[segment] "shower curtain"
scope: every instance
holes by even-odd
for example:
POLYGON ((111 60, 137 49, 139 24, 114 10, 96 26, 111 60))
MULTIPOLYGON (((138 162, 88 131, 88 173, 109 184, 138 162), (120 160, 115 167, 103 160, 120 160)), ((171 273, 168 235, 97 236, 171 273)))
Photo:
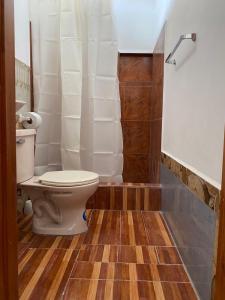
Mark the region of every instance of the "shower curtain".
POLYGON ((122 132, 120 120, 120 103, 117 73, 118 47, 114 28, 112 10, 112 0, 31 0, 30 5, 33 39, 35 110, 42 115, 43 123, 38 131, 36 145, 36 171, 37 175, 49 170, 68 169, 82 169, 98 172, 102 181, 120 182, 122 178, 123 161, 122 150, 122 132))

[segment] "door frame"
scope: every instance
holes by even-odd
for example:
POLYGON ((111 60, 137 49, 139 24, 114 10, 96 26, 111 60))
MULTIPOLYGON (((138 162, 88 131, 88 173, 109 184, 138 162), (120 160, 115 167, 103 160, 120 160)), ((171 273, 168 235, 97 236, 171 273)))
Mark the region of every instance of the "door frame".
POLYGON ((18 240, 17 236, 16 187, 16 134, 15 101, 15 62, 14 39, 14 4, 13 0, 0 0, 0 299, 13 300, 18 299, 17 252, 17 246, 18 240))
POLYGON ((219 216, 218 215, 219 220, 219 224, 217 246, 217 263, 216 267, 215 288, 215 300, 219 300, 223 299, 224 295, 225 277, 225 132, 224 134, 224 148, 223 159, 222 178, 222 182, 220 199, 219 216))

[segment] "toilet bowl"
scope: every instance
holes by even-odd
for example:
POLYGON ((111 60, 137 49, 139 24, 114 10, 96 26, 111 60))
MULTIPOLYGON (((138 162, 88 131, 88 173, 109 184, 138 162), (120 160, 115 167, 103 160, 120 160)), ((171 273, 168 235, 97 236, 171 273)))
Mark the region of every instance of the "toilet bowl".
POLYGON ((32 203, 33 213, 32 222, 32 229, 34 233, 50 235, 72 235, 81 233, 87 231, 87 225, 85 213, 85 209, 87 201, 96 191, 99 184, 99 175, 92 172, 80 170, 71 170, 47 172, 41 176, 34 176, 34 137, 37 131, 28 129, 17 130, 16 150, 17 154, 17 182, 22 190, 28 195, 32 203))
POLYGON ((33 177, 29 180, 21 184, 21 188, 28 194, 32 202, 33 214, 33 223, 32 228, 34 233, 52 235, 72 235, 84 232, 88 230, 85 214, 85 209, 87 201, 95 192, 99 183, 99 176, 95 173, 84 171, 58 171, 56 172, 49 172, 39 177, 33 177))

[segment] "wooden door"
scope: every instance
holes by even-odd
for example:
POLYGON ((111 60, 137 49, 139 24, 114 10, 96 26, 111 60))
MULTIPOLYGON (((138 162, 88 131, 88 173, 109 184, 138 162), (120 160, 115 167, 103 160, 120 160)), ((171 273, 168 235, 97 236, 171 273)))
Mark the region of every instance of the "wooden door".
POLYGON ((14 31, 14 17, 13 0, 0 0, 0 299, 9 300, 13 300, 18 299, 17 278, 17 236, 16 213, 16 155, 15 134, 16 130, 15 121, 15 76, 14 31))
MULTIPOLYGON (((215 299, 217 300, 221 300, 225 299, 225 143, 224 145, 224 149, 223 168, 222 183, 221 198, 220 202, 219 223, 219 229, 218 240, 217 261, 216 279, 215 288, 215 299)), ((225 135, 224 137, 224 142, 225 140, 225 135)))

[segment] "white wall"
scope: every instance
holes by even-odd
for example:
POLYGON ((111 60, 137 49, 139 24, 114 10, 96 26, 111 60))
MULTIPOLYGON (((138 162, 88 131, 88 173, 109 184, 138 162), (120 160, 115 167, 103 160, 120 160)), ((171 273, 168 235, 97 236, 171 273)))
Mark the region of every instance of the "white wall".
POLYGON ((152 53, 157 40, 166 17, 168 9, 172 0, 113 0, 114 6, 115 17, 119 43, 119 51, 122 53, 152 53))
POLYGON ((25 63, 30 66, 29 41, 29 8, 28 1, 30 0, 14 0, 14 5, 15 27, 15 54, 16 58, 25 63))
POLYGON ((162 150, 219 188, 221 181, 222 157, 224 126, 225 122, 225 4, 225 0, 176 0, 167 23, 166 31, 165 52, 167 56, 174 46, 178 39, 180 34, 195 32, 197 33, 197 40, 195 44, 190 41, 184 41, 180 48, 175 55, 177 62, 177 66, 165 64, 165 79, 164 96, 163 119, 163 133, 162 150))

